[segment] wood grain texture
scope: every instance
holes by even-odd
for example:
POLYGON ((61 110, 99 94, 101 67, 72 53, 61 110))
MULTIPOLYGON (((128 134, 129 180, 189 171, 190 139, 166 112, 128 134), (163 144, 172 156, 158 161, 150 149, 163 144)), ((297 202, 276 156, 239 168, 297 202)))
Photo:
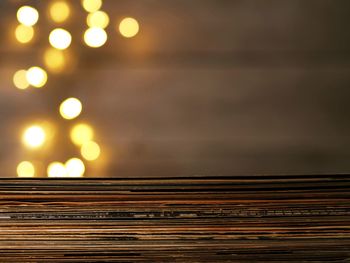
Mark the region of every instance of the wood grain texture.
POLYGON ((344 174, 332 176, 275 176, 219 177, 117 179, 64 179, 60 180, 38 179, 0 179, 0 262, 250 262, 254 261, 267 262, 301 261, 316 262, 350 262, 350 178, 344 174))

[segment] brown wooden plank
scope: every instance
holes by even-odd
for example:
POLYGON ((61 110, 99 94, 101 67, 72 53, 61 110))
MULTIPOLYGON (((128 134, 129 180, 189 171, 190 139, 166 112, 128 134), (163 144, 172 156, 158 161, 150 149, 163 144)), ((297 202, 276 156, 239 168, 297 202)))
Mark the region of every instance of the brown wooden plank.
POLYGON ((350 177, 344 175, 314 176, 262 176, 249 178, 245 177, 203 177, 158 179, 154 178, 130 179, 90 179, 84 180, 0 179, 0 262, 166 262, 281 262, 286 261, 295 262, 306 261, 313 262, 346 261, 350 259, 350 177))

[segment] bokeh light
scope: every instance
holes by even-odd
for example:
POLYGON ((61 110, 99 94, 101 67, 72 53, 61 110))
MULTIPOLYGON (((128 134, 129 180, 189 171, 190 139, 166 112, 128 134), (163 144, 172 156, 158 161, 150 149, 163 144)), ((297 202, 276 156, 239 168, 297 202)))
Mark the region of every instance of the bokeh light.
POLYGON ((136 36, 136 35, 139 31, 139 25, 136 19, 129 17, 127 17, 122 20, 119 25, 119 31, 121 35, 127 38, 130 38, 136 36))
POLYGON ((106 12, 101 11, 97 11, 93 13, 90 13, 87 17, 87 25, 90 27, 106 28, 108 26, 109 22, 109 17, 106 12))
POLYGON ((87 142, 92 140, 94 137, 94 132, 91 126, 87 125, 89 124, 79 123, 81 124, 77 124, 71 129, 70 136, 70 137, 73 143, 80 146, 81 145, 87 142))
POLYGON ((19 89, 23 90, 28 88, 29 86, 29 84, 27 80, 26 75, 27 71, 23 69, 21 69, 16 72, 13 77, 13 82, 15 86, 19 89))
POLYGON ((82 104, 78 99, 74 98, 68 98, 61 103, 59 110, 62 117, 69 120, 72 119, 73 119, 80 115, 80 114, 82 110, 82 104))
POLYGON ((104 29, 96 27, 91 27, 85 31, 84 38, 85 43, 89 46, 95 48, 101 47, 102 46, 106 43, 107 39, 107 34, 104 29))
POLYGON ((49 165, 47 169, 47 173, 48 177, 66 177, 67 175, 66 169, 64 164, 59 162, 54 162, 50 164, 49 165))
POLYGON ((65 55, 62 50, 58 50, 54 48, 49 48, 45 50, 44 55, 44 63, 47 68, 51 71, 57 73, 62 72, 66 64, 66 59, 65 55))
POLYGON ((96 142, 92 141, 88 141, 83 144, 81 148, 81 154, 86 160, 91 161, 98 159, 98 158, 100 155, 100 148, 98 144, 96 142))
POLYGON ((33 39, 34 35, 34 31, 33 27, 29 26, 26 26, 22 24, 21 24, 17 26, 15 30, 15 36, 18 42, 23 43, 23 44, 28 43, 33 39))
POLYGON ((22 136, 22 140, 25 145, 30 148, 38 148, 42 146, 45 142, 46 138, 46 134, 44 129, 40 126, 38 125, 34 125, 25 129, 25 130, 22 136))
POLYGON ((18 177, 34 177, 35 175, 35 169, 34 165, 30 162, 28 161, 24 161, 20 163, 19 163, 17 167, 17 173, 18 177))
POLYGON ((71 35, 67 30, 60 28, 56 28, 50 33, 49 37, 49 41, 51 45, 55 48, 62 50, 67 48, 70 46, 72 39, 71 35))
MULTIPOLYGON (((73 60, 67 55, 72 55, 67 49, 72 43, 72 34, 61 25, 54 29, 49 33, 48 40, 50 45, 44 51, 41 56, 44 67, 34 66, 27 69, 21 69, 15 72, 13 76, 13 83, 19 89, 24 90, 31 86, 38 88, 44 87, 48 80, 47 70, 54 73, 64 71, 70 64, 73 60)), ((72 142, 80 148, 81 157, 69 159, 66 163, 57 161, 50 163, 46 168, 48 177, 83 177, 86 170, 85 164, 85 160, 92 161, 98 159, 101 153, 100 147, 94 140, 94 130, 90 125, 83 123, 76 123, 70 131, 70 138, 72 142)), ((108 36, 105 29, 110 23, 110 19, 107 13, 100 10, 102 6, 102 0, 81 0, 83 8, 88 12, 86 22, 89 27, 84 33, 83 39, 87 46, 95 48, 101 47, 106 43, 108 36)), ((55 132, 51 130, 50 125, 41 122, 39 123, 34 123, 24 129, 21 135, 21 141, 26 148, 44 150, 45 154, 51 152, 51 140, 55 132)), ((16 26, 14 33, 17 41, 24 44, 32 41, 37 32, 33 26, 39 21, 39 14, 38 10, 30 6, 21 6, 17 12, 17 18, 20 24, 16 26)), ((47 14, 52 23, 63 23, 67 21, 71 15, 72 10, 71 2, 67 0, 51 0, 48 5, 47 14)), ((80 100, 76 98, 68 98, 59 105, 59 113, 64 119, 71 120, 76 118, 82 113, 82 104, 80 100)), ((23 161, 18 164, 16 169, 18 177, 34 177, 37 173, 37 169, 41 172, 40 164, 37 168, 31 161, 23 161)), ((135 32, 135 25, 130 25, 130 21, 125 21, 129 23, 129 29, 124 29, 130 31, 133 26, 135 32)), ((137 26, 136 33, 124 33, 127 35, 136 35, 139 29, 136 21, 137 26)), ((42 151, 33 151, 32 154, 38 155, 42 151)))
POLYGON ((69 18, 70 14, 70 8, 69 4, 65 1, 55 1, 50 5, 49 10, 49 14, 52 20, 57 23, 61 23, 65 21, 69 18))
POLYGON ((23 6, 19 8, 17 12, 17 18, 20 23, 27 26, 32 26, 36 24, 39 18, 39 14, 37 10, 35 8, 28 6, 23 6))
POLYGON ((82 160, 81 160, 77 158, 72 158, 66 162, 65 166, 68 177, 82 177, 84 174, 85 170, 85 166, 82 160))
POLYGON ((81 2, 83 7, 86 11, 92 13, 90 12, 95 12, 99 10, 101 8, 102 4, 102 0, 82 0, 81 2))
POLYGON ((42 68, 38 67, 31 67, 31 68, 27 70, 26 75, 27 80, 29 84, 37 88, 41 88, 42 87, 46 84, 47 80, 47 73, 42 68))

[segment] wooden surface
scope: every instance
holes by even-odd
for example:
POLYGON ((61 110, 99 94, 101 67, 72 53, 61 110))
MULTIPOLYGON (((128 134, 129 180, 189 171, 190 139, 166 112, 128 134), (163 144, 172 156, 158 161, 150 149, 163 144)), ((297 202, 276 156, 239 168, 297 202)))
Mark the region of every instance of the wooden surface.
POLYGON ((84 179, 80 180, 16 179, 0 179, 0 262, 187 262, 244 262, 261 261, 265 262, 302 261, 348 262, 350 258, 350 179, 345 174, 335 176, 274 176, 183 178, 151 179, 84 179))

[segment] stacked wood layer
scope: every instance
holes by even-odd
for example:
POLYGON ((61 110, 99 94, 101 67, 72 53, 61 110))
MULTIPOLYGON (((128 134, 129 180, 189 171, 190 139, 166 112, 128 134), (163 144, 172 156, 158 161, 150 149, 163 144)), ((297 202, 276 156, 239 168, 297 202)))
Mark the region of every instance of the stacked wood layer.
POLYGON ((71 179, 54 180, 44 179, 0 179, 0 262, 245 262, 260 261, 264 262, 303 261, 317 262, 324 261, 346 262, 350 260, 350 176, 342 175, 328 176, 278 176, 220 177, 116 179, 71 179))

